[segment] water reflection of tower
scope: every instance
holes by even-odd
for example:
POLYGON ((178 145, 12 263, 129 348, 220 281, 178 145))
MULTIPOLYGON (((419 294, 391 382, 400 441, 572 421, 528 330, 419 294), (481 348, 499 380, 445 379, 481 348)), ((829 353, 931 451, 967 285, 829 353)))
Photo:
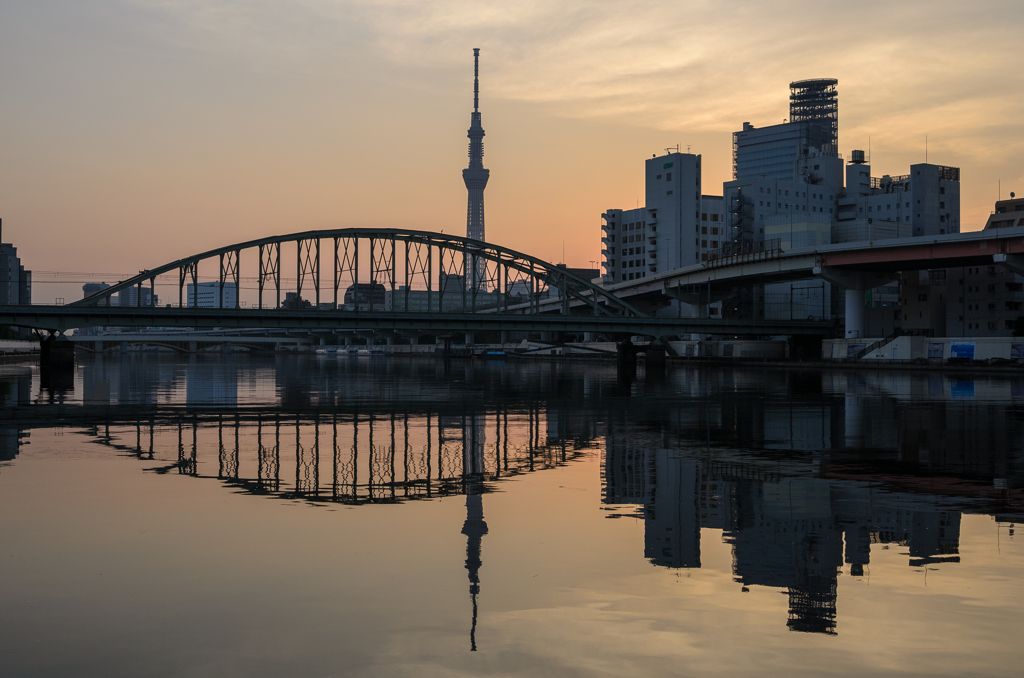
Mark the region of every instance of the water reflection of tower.
POLYGON ((483 515, 482 500, 482 482, 472 482, 468 489, 466 500, 467 516, 462 531, 467 537, 466 557, 465 566, 468 571, 470 584, 469 589, 472 601, 472 621, 470 638, 471 642, 471 651, 476 651, 476 631, 478 611, 477 596, 480 591, 479 570, 482 564, 481 557, 481 549, 482 537, 489 532, 483 515))

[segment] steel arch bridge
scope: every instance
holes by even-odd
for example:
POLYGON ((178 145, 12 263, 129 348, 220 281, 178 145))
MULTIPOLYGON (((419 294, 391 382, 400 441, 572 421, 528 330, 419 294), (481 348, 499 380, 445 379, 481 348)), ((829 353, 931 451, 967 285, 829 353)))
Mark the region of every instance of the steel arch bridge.
POLYGON ((256 274, 257 309, 288 307, 287 293, 295 293, 294 302, 306 301, 319 310, 326 300, 328 310, 446 313, 495 313, 540 314, 542 300, 559 299, 561 313, 568 315, 572 307, 587 309, 594 316, 638 318, 646 316, 625 301, 561 267, 511 249, 476 240, 433 232, 399 229, 349 228, 311 231, 262 238, 206 251, 148 270, 68 306, 109 306, 112 295, 135 288, 136 307, 156 306, 156 282, 159 277, 175 274, 178 308, 196 307, 201 283, 200 266, 215 268, 216 308, 240 308, 242 283, 254 280, 242 277, 244 258, 256 274), (225 307, 225 288, 236 290, 232 305, 225 307), (285 255, 285 245, 294 244, 293 269, 285 255), (147 300, 142 289, 147 285, 151 293, 147 300), (194 295, 190 301, 187 291, 190 285, 194 295), (289 267, 293 277, 283 275, 289 267))

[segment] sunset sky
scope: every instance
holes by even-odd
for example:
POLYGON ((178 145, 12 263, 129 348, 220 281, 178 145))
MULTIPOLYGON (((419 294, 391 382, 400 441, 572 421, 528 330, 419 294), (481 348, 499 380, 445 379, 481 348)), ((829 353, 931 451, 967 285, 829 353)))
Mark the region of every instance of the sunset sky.
POLYGON ((1000 191, 1024 193, 1024 2, 531 2, 393 1, 9 0, 0 5, 0 207, 4 241, 15 243, 26 266, 36 271, 35 302, 52 303, 54 296, 81 298, 81 284, 46 284, 48 270, 127 274, 199 251, 260 236, 317 228, 379 225, 465 233, 466 193, 462 180, 472 99, 472 47, 481 47, 481 106, 485 131, 485 164, 492 172, 486 195, 487 239, 549 259, 584 267, 599 259, 600 214, 605 208, 635 206, 642 197, 643 160, 677 143, 703 155, 705 194, 721 194, 721 182, 730 179, 730 135, 746 121, 761 127, 788 118, 788 82, 827 76, 840 80, 840 152, 871 146, 873 175, 903 174, 928 151, 930 162, 961 167, 962 229, 980 229, 1000 191))

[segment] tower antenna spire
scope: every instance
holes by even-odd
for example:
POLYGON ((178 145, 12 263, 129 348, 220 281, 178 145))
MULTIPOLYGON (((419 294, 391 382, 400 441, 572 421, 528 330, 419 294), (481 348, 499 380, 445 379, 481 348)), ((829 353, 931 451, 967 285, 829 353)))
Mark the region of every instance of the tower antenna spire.
POLYGON ((479 112, 479 56, 480 48, 473 48, 474 56, 474 112, 479 112))
MULTIPOLYGON (((467 237, 479 241, 485 241, 484 212, 484 190, 488 182, 489 172, 483 165, 483 138, 485 134, 482 124, 482 115, 479 110, 479 48, 473 48, 474 58, 474 109, 471 115, 471 124, 468 131, 469 145, 469 167, 463 171, 464 182, 468 191, 467 237)), ((467 289, 477 291, 486 291, 486 261, 482 258, 477 258, 476 264, 465 272, 467 289)))

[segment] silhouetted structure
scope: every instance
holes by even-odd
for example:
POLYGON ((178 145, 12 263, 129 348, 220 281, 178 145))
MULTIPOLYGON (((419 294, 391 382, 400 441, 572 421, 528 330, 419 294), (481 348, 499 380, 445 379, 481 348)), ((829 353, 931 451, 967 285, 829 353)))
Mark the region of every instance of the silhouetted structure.
MULTIPOLYGON (((469 167, 462 172, 468 195, 467 237, 476 240, 485 241, 484 202, 484 191, 489 178, 489 171, 483 167, 483 139, 485 135, 479 110, 479 49, 474 47, 474 110, 471 116, 471 126, 468 132, 469 142, 469 167)), ((484 277, 478 262, 473 279, 470 283, 472 289, 480 289, 484 277)))

